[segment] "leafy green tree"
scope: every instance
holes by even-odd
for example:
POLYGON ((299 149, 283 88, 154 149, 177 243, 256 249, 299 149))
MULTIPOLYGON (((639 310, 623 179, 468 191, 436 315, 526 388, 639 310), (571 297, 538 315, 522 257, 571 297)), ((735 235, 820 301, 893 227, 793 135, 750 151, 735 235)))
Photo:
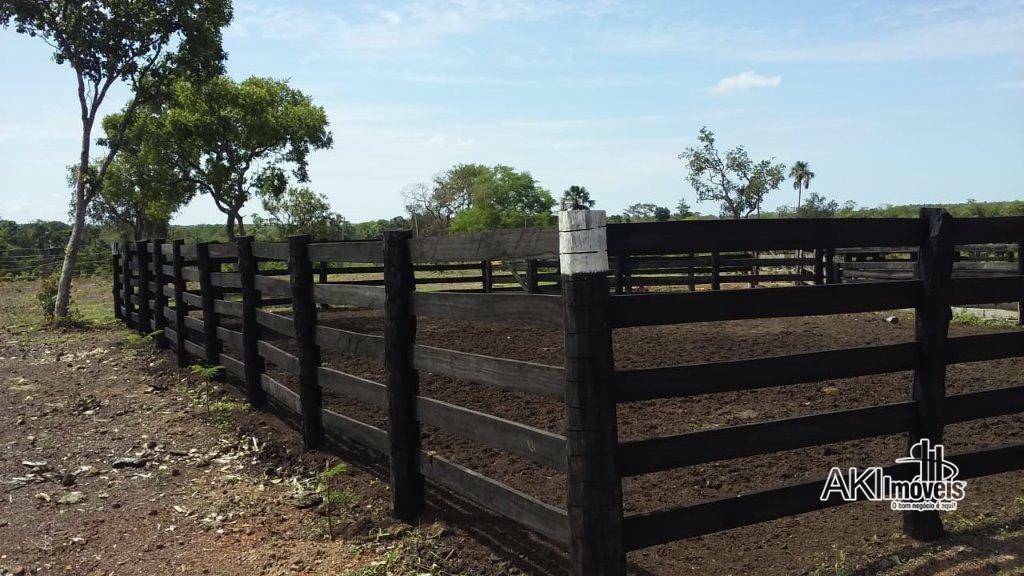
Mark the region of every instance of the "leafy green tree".
POLYGON ((564 191, 561 201, 561 210, 568 210, 589 209, 595 205, 595 201, 591 199, 589 192, 584 186, 573 185, 564 191))
POLYGON ((668 221, 671 217, 671 213, 669 209, 652 203, 636 203, 626 208, 623 213, 623 219, 627 222, 668 221))
POLYGON ((785 164, 775 163, 773 159, 753 162, 742 145, 726 152, 723 156, 717 149, 714 133, 703 126, 698 134, 698 147, 689 147, 678 157, 686 162, 689 173, 687 179, 698 195, 698 201, 715 201, 720 203, 722 216, 739 219, 747 217, 759 210, 765 196, 777 188, 785 178, 785 164))
POLYGON ((680 220, 684 220, 693 218, 698 215, 693 211, 691 207, 688 203, 685 198, 681 198, 677 206, 676 215, 675 213, 676 218, 680 220))
POLYGON ((478 164, 458 164, 442 173, 435 175, 431 185, 420 183, 410 185, 402 192, 406 202, 406 209, 411 219, 417 236, 426 236, 442 234, 447 232, 455 215, 469 207, 472 199, 472 191, 477 179, 489 172, 491 168, 478 164))
MULTIPOLYGON (((90 205, 88 215, 92 222, 118 229, 122 236, 135 239, 167 237, 170 218, 194 197, 197 186, 172 165, 164 161, 159 151, 153 147, 158 120, 154 105, 140 108, 124 129, 120 137, 120 152, 110 164, 101 181, 91 177, 89 185, 99 187, 93 194, 95 199, 90 205)), ((106 137, 100 141, 109 140, 125 123, 120 113, 104 116, 103 127, 106 137)), ((79 172, 77 165, 70 168, 69 181, 73 181, 79 172)))
POLYGON ((548 225, 551 221, 551 211, 556 203, 549 191, 541 187, 529 172, 519 172, 509 166, 497 165, 475 179, 471 195, 470 206, 452 218, 451 231, 471 231, 548 225))
POLYGON ((315 192, 307 187, 289 187, 284 195, 265 197, 262 201, 263 207, 268 215, 266 219, 257 215, 253 217, 254 224, 260 228, 270 228, 274 231, 271 235, 276 241, 297 234, 308 234, 319 240, 345 240, 346 221, 340 214, 333 211, 325 194, 315 192))
POLYGON ((809 168, 809 164, 804 161, 796 161, 790 169, 789 176, 793 181, 793 187, 798 193, 798 200, 796 206, 803 207, 802 196, 802 191, 808 189, 812 179, 816 176, 809 168))
POLYGON ((133 91, 125 108, 126 122, 140 105, 159 99, 172 80, 179 76, 206 77, 221 73, 224 54, 221 45, 221 29, 231 21, 231 0, 0 0, 0 26, 13 26, 17 32, 39 37, 54 49, 53 58, 58 65, 68 64, 75 72, 82 127, 79 172, 74 190, 72 231, 68 238, 55 303, 55 316, 59 321, 67 317, 72 280, 86 223, 87 212, 96 189, 86 185, 90 175, 101 181, 118 151, 119 139, 116 135, 108 143, 107 153, 94 172, 90 166, 93 127, 110 88, 118 81, 126 82, 133 91))
POLYGON ((325 111, 302 92, 292 88, 284 81, 258 77, 251 77, 239 83, 222 76, 205 82, 180 81, 174 85, 167 107, 161 112, 156 144, 161 147, 165 161, 179 171, 203 193, 210 195, 218 209, 226 215, 226 230, 229 240, 245 232, 241 210, 254 195, 273 199, 285 194, 289 181, 285 171, 288 167, 297 182, 308 182, 308 157, 311 151, 328 148, 334 143, 325 111))

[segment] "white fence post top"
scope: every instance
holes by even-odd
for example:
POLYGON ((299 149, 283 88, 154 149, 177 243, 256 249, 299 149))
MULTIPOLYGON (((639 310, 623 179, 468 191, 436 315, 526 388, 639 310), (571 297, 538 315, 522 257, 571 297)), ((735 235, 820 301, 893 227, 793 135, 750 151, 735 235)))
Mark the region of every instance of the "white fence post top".
POLYGON ((609 268, 607 250, 606 218, 604 210, 570 210, 559 212, 559 251, 561 274, 568 275, 591 273, 606 273, 609 268))

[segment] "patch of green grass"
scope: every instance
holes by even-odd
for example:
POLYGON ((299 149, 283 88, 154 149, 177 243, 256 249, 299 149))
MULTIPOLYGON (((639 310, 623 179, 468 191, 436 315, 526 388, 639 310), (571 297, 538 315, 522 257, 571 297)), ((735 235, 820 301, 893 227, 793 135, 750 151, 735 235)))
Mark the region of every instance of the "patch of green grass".
POLYGON ((976 313, 965 310, 956 310, 952 318, 952 323, 964 325, 981 326, 990 326, 1009 327, 1016 326, 1016 322, 1009 318, 986 318, 976 313))
POLYGON ((811 576, 849 576, 851 572, 847 565, 847 556, 844 550, 837 549, 833 545, 834 554, 833 558, 822 561, 815 569, 810 572, 811 576))

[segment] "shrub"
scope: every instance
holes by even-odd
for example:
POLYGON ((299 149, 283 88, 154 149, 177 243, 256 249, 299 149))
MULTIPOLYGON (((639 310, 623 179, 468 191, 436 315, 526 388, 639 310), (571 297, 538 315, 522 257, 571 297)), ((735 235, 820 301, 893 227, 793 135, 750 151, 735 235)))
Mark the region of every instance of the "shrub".
POLYGON ((57 297, 58 289, 56 280, 51 276, 47 276, 42 279, 35 295, 36 300, 44 316, 48 320, 52 320, 54 315, 54 309, 57 297))

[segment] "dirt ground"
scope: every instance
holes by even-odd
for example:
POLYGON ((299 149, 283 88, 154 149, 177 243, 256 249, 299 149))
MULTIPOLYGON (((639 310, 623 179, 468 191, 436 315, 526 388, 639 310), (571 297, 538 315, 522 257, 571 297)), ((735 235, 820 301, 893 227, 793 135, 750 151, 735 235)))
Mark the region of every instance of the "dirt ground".
MULTIPOLYGON (((295 432, 270 413, 249 411, 232 385, 218 385, 208 402, 203 382, 177 367, 170 352, 157 352, 103 315, 109 308, 105 283, 80 282, 79 301, 91 323, 86 329, 36 329, 27 311, 32 305, 32 285, 25 283, 0 284, 0 485, 0 572, 55 574, 557 574, 565 570, 560 557, 545 544, 436 495, 431 499, 447 520, 433 510, 421 526, 411 528, 389 521, 386 469, 360 455, 348 453, 344 489, 348 494, 334 541, 326 539, 324 517, 309 504, 318 471, 339 458, 323 452, 301 453, 295 432), (142 468, 111 468, 116 457, 141 456, 142 468)), ((683 541, 629 554, 632 574, 1024 574, 1024 472, 969 481, 967 497, 958 511, 944 516, 951 536, 936 544, 920 545, 900 535, 899 517, 883 503, 861 503, 683 541)), ((618 368, 667 365, 913 340, 912 321, 888 324, 883 313, 619 330, 614 341, 618 368)), ((632 439, 903 400, 909 397, 911 374, 900 373, 737 393, 622 405, 619 410, 620 438, 632 439)), ((905 439, 896 436, 715 463, 628 479, 623 483, 627 515, 820 477, 832 466, 888 464, 903 453, 905 439)), ((420 319, 418 341, 436 346, 557 365, 562 362, 561 333, 420 319)), ((423 446, 556 505, 564 505, 564 477, 552 470, 425 428, 423 446)), ((562 433, 564 410, 559 403, 421 374, 422 394, 562 433)), ((949 426, 945 444, 955 452, 1022 440, 1024 419, 1017 416, 949 426)), ((950 367, 949 394, 1024 383, 1024 360, 1008 360, 950 367)), ((321 311, 323 324, 379 334, 380 317, 364 311, 321 311)), ((380 381, 383 367, 364 360, 325 353, 326 365, 380 381)), ((328 407, 381 427, 386 414, 354 401, 328 396, 328 407)), ((1011 329, 997 326, 954 324, 954 335, 1011 329)))

